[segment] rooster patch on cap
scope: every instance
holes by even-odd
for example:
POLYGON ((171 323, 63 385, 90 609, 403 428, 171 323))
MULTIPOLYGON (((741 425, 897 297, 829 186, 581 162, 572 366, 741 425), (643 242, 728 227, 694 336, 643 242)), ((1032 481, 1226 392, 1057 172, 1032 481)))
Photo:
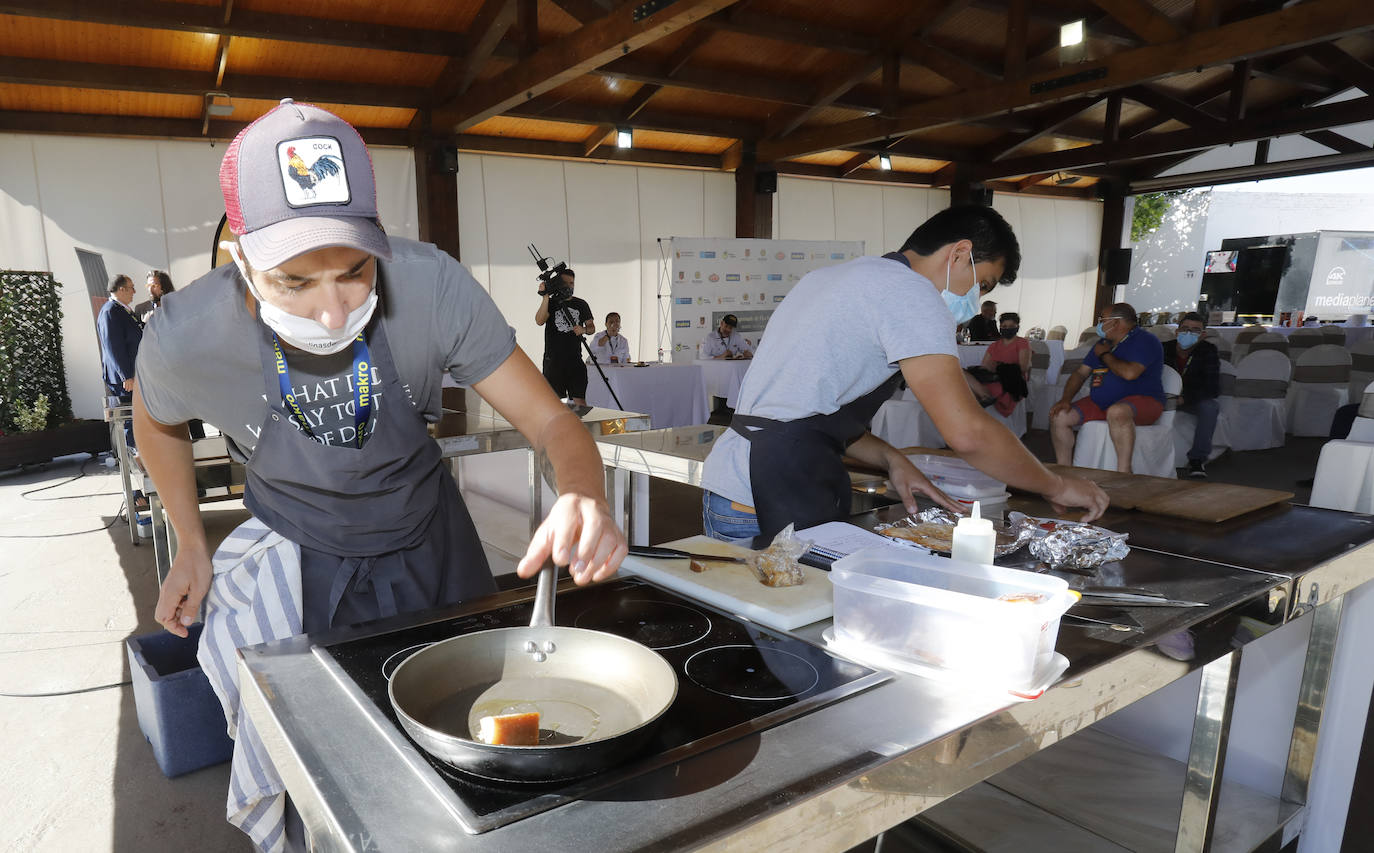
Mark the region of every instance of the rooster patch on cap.
POLYGON ((345 167, 337 140, 327 137, 313 137, 286 141, 279 144, 278 150, 287 202, 294 207, 308 206, 320 204, 347 204, 349 200, 349 189, 345 167))

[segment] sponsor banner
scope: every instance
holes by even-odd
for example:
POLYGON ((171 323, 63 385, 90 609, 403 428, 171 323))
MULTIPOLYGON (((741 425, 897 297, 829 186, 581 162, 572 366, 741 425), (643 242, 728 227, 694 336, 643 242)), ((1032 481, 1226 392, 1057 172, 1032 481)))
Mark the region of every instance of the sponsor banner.
POLYGON ((799 279, 815 269, 844 262, 865 254, 863 241, 764 240, 729 238, 673 238, 669 247, 672 321, 670 347, 664 346, 675 362, 695 359, 697 346, 707 333, 715 329, 726 314, 735 314, 739 320, 738 330, 756 346, 761 342, 769 316, 799 279))

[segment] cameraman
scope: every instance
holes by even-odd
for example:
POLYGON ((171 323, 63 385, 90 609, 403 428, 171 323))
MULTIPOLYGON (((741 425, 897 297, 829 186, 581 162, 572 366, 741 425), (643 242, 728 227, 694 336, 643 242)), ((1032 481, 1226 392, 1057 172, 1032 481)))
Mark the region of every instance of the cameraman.
POLYGON ((595 333, 594 319, 588 304, 583 300, 572 295, 575 285, 575 272, 570 268, 565 268, 553 284, 541 281, 538 291, 541 296, 541 302, 535 316, 536 324, 545 327, 545 348, 542 373, 559 397, 569 398, 577 405, 586 406, 587 369, 581 357, 580 342, 581 336, 595 333))

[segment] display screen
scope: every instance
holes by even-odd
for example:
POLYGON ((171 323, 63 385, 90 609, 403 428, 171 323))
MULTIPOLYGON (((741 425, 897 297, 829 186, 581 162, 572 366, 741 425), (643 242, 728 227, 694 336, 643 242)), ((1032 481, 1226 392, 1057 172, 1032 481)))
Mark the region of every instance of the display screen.
POLYGON ((1212 251, 1207 253, 1204 273, 1229 273, 1236 272, 1238 251, 1234 250, 1227 251, 1212 251))

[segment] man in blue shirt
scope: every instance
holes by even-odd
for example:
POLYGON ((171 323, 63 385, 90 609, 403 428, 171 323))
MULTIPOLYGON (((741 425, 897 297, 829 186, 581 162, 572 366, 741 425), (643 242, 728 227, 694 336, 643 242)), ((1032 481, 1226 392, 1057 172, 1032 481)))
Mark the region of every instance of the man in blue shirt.
POLYGON ((1075 431, 1081 424, 1094 420, 1106 420, 1116 453, 1118 471, 1130 474, 1136 427, 1154 423, 1163 412, 1164 398, 1161 378, 1163 363, 1162 346, 1158 339, 1138 326, 1136 311, 1128 303, 1117 303, 1104 310, 1096 329, 1101 339, 1085 357, 1081 366, 1067 381, 1063 395, 1050 411, 1051 428, 1057 463, 1071 466, 1076 437, 1075 431), (1074 397, 1086 380, 1091 382, 1088 396, 1073 403, 1074 397))

